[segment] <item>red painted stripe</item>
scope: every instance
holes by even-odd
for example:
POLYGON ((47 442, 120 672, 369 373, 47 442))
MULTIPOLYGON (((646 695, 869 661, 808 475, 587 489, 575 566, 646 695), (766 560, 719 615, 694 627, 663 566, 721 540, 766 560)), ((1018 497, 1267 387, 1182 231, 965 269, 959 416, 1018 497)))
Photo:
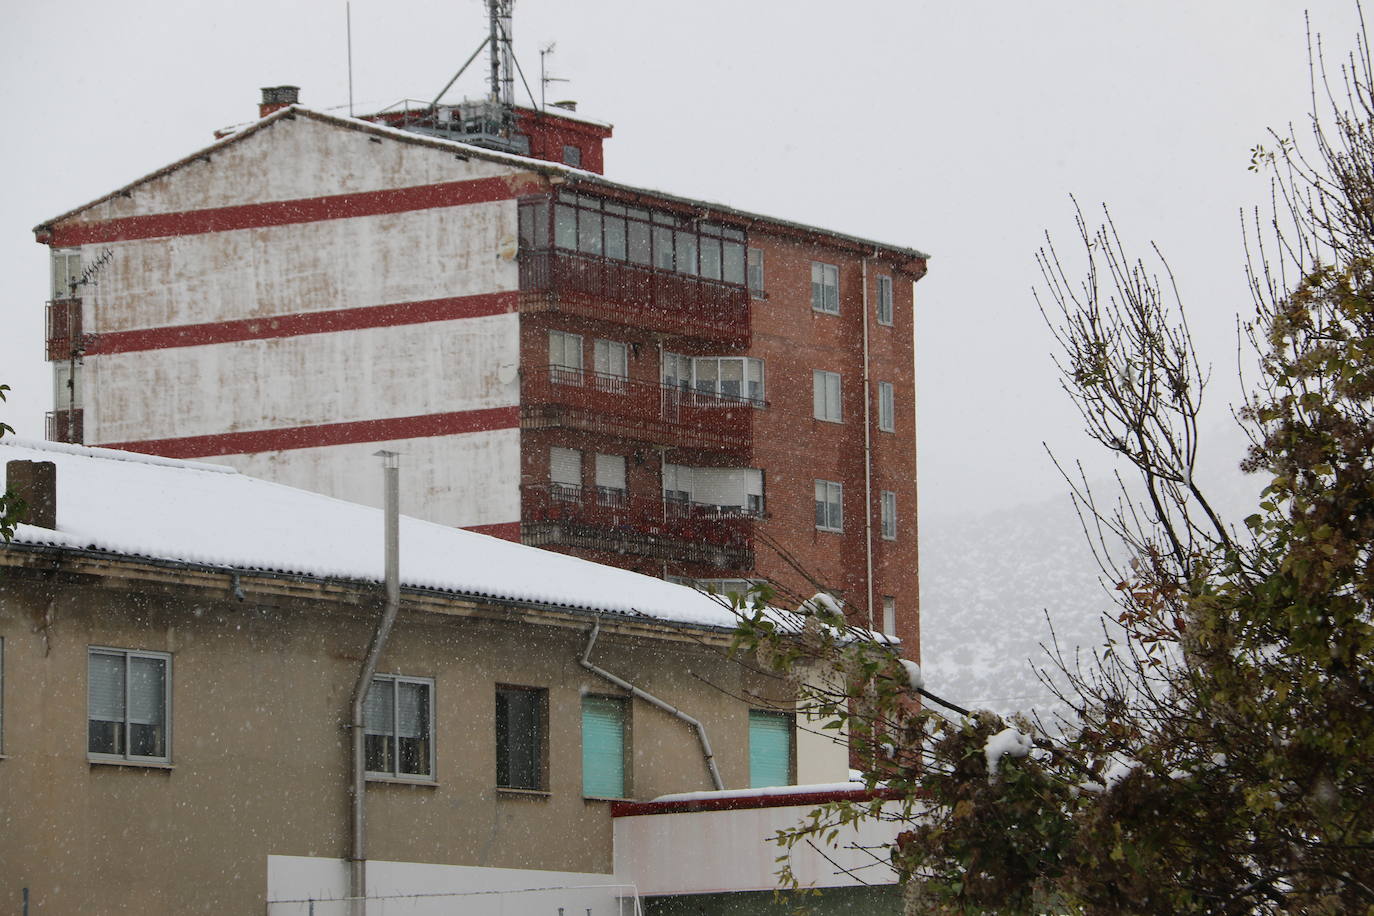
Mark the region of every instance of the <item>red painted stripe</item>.
POLYGON ((172 236, 179 236, 378 215, 503 200, 516 196, 515 183, 499 176, 393 189, 118 218, 99 222, 52 227, 49 244, 59 247, 172 236))
POLYGON ((93 336, 85 351, 87 355, 104 355, 146 350, 218 344, 238 341, 266 339, 497 315, 517 311, 519 295, 513 291, 469 296, 268 317, 111 332, 93 336))
POLYGON ((820 805, 836 801, 868 801, 876 798, 893 799, 902 797, 898 791, 890 789, 863 790, 865 789, 816 792, 799 792, 787 794, 769 794, 656 802, 614 802, 611 807, 612 817, 754 809, 769 807, 802 806, 820 805))
POLYGON ((516 542, 520 542, 520 522, 497 523, 482 525, 464 526, 466 530, 516 542))
POLYGON ((177 458, 190 458, 229 455, 468 433, 519 427, 519 409, 515 406, 425 415, 188 437, 97 444, 104 447, 177 458))

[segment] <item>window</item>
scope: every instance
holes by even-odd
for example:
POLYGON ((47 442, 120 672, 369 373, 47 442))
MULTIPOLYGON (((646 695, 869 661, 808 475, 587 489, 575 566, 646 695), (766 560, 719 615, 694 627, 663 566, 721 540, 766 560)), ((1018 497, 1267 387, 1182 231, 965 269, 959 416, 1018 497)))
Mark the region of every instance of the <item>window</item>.
POLYGON ((890 636, 896 636, 896 621, 895 598, 890 596, 884 596, 882 600, 882 625, 884 634, 890 636))
POLYGON ((588 695, 582 698, 582 796, 594 798, 626 798, 626 742, 628 703, 624 698, 592 696, 588 695))
POLYGON ((364 703, 364 735, 366 770, 369 775, 378 776, 433 779, 432 705, 433 680, 380 675, 373 678, 364 703))
POLYGON ((753 298, 765 298, 764 279, 764 254, 761 249, 749 248, 747 255, 747 274, 749 291, 753 298))
POLYGON ((554 499, 580 502, 582 485, 582 454, 579 450, 556 446, 550 448, 550 490, 554 499))
POLYGON ((73 297, 81 293, 77 284, 81 278, 82 269, 80 249, 54 249, 51 253, 52 272, 51 277, 51 299, 63 299, 73 297))
POLYGON ((88 651, 88 753, 95 759, 162 762, 169 761, 169 724, 171 656, 165 653, 90 647, 88 651))
POLYGON ((811 286, 813 310, 829 314, 840 314, 839 300, 838 266, 813 261, 811 265, 812 282, 811 286))
POLYGON ((663 468, 663 493, 671 508, 681 512, 706 513, 729 516, 749 515, 763 516, 765 506, 763 473, 761 469, 745 468, 701 468, 664 463, 663 468))
POLYGON ((792 767, 793 716, 783 713, 752 709, 749 714, 749 759, 751 788, 787 785, 793 784, 792 767))
POLYGON ((890 276, 878 275, 877 281, 876 318, 878 323, 884 325, 893 325, 893 291, 892 280, 890 276))
POLYGON ((842 484, 835 482, 815 479, 815 525, 817 529, 837 532, 842 530, 842 484))
POLYGON ((549 361, 552 380, 557 383, 580 384, 582 379, 583 361, 582 336, 555 330, 549 330, 549 361))
POLYGON ((607 506, 624 506, 627 500, 626 473, 626 458, 620 455, 596 454, 595 459, 595 475, 598 505, 607 506))
POLYGON ((626 381, 628 377, 628 353, 626 343, 601 339, 595 339, 594 344, 594 368, 596 375, 596 385, 600 390, 625 393, 627 389, 626 381))
POLYGON ((578 146, 572 145, 563 145, 562 158, 563 164, 577 168, 580 168, 582 163, 582 151, 578 146))
POLYGON ((542 791, 547 789, 547 690, 527 687, 498 686, 496 692, 496 780, 498 788, 542 791))
POLYGON ((896 540, 897 534, 896 492, 883 490, 880 494, 881 537, 886 540, 896 540))
POLYGON ((817 419, 833 422, 842 422, 841 391, 841 379, 838 373, 821 370, 813 370, 813 416, 817 419))
POLYGON ((750 357, 693 357, 665 352, 663 356, 662 382, 668 387, 731 401, 747 401, 761 408, 765 403, 765 374, 763 360, 750 357))
POLYGON ((54 406, 55 410, 81 409, 83 405, 83 390, 82 381, 83 365, 81 361, 59 360, 52 363, 54 387, 53 386, 54 406))
POLYGON ((892 383, 879 381, 877 385, 878 401, 878 427, 880 431, 894 432, 895 426, 894 391, 892 383))

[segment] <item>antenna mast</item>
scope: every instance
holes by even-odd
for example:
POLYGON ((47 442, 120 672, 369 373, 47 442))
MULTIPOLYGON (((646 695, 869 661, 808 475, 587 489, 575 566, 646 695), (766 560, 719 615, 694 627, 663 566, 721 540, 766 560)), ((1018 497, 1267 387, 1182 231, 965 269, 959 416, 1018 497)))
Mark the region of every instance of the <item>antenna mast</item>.
POLYGON ((514 95, 514 63, 512 43, 512 19, 514 0, 488 0, 490 27, 489 43, 490 61, 491 103, 499 109, 502 135, 508 137, 513 121, 514 95))

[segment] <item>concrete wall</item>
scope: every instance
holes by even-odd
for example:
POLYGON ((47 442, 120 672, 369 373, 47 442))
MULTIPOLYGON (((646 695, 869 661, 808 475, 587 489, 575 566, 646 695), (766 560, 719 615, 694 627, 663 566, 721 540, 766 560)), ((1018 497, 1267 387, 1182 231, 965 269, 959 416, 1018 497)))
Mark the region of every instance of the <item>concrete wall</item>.
MULTIPOLYGON (((77 575, 45 560, 28 569, 6 568, 0 578, 0 636, 4 641, 5 758, 0 763, 0 909, 16 909, 23 887, 31 889, 31 912, 262 913, 268 855, 343 858, 347 848, 347 701, 380 604, 380 595, 342 592, 329 602, 304 599, 319 586, 245 577, 246 601, 233 600, 228 575, 202 575, 203 588, 150 581, 123 570, 77 575), (171 767, 109 765, 89 761, 86 755, 88 646, 166 651, 172 655, 171 767)), ((582 799, 579 708, 583 692, 617 693, 576 664, 590 621, 572 628, 538 623, 539 615, 512 613, 503 620, 404 611, 379 671, 434 679, 435 781, 369 784, 370 855, 379 860, 605 874, 612 869, 610 803, 582 799), (547 689, 549 708, 547 793, 504 793, 495 788, 494 690, 499 682, 547 689)), ((775 690, 714 649, 686 640, 631 635, 608 620, 593 660, 701 719, 708 729, 722 775, 730 788, 747 784, 748 706, 734 697, 775 690)), ((683 723, 640 701, 631 702, 630 792, 635 799, 710 788, 696 736, 683 723)))

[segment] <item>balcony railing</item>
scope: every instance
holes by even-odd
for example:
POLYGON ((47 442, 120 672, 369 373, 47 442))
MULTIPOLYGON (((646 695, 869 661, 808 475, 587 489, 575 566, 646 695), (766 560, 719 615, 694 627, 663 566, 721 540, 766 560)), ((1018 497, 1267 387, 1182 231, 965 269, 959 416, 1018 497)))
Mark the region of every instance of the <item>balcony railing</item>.
POLYGON ((46 436, 48 441, 80 444, 84 443, 83 416, 82 408, 48 411, 45 416, 46 436))
POLYGON ((522 378, 522 426, 527 429, 570 428, 674 447, 720 450, 746 456, 752 445, 755 411, 760 407, 751 401, 684 390, 667 385, 559 366, 527 368, 522 378))
POLYGON ((74 348, 80 340, 82 333, 81 298, 51 299, 46 305, 46 360, 51 361, 70 359, 74 348))
POLYGON ((740 346, 747 344, 750 332, 750 297, 746 286, 666 271, 642 265, 564 249, 523 249, 520 254, 521 309, 528 312, 556 311, 683 336, 740 346))
POLYGON ((633 498, 623 490, 603 487, 587 488, 557 484, 522 486, 522 542, 537 546, 560 545, 652 557, 667 560, 696 563, 723 570, 746 571, 753 569, 754 517, 738 510, 658 499, 633 498))

